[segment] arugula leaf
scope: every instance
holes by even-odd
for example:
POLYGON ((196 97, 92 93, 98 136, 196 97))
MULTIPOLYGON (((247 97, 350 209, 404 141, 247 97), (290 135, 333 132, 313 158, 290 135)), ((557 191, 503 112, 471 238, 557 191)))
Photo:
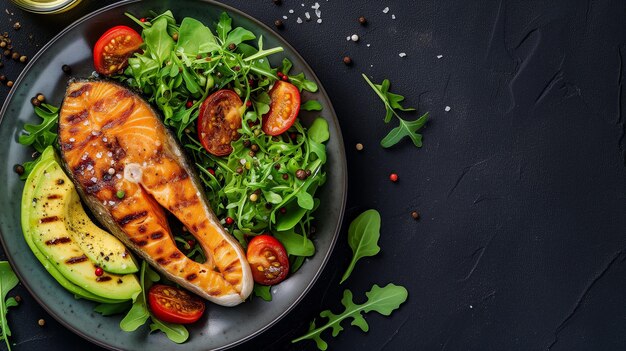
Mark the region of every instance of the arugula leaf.
POLYGON ((8 337, 11 336, 11 331, 8 324, 7 317, 9 307, 13 307, 18 305, 17 301, 13 297, 6 299, 8 292, 14 288, 19 282, 18 278, 13 271, 10 265, 7 261, 0 261, 0 325, 1 329, 0 339, 4 339, 8 350, 11 350, 11 346, 8 337))
POLYGON ((232 28, 232 20, 229 15, 225 12, 222 12, 219 21, 217 25, 217 30, 218 36, 224 45, 228 45, 228 43, 226 43, 226 39, 228 35, 232 28))
POLYGON ((302 235, 297 234, 292 230, 281 232, 273 232, 274 237, 280 241, 283 245, 287 251, 288 255, 301 256, 306 256, 304 257, 312 256, 315 252, 315 247, 312 241, 308 238, 302 235))
POLYGON ((56 131, 58 126, 59 110, 57 107, 44 103, 34 109, 37 116, 41 117, 42 121, 39 125, 29 124, 25 124, 24 127, 25 134, 20 135, 18 140, 20 144, 27 146, 31 145, 39 152, 43 152, 49 145, 53 145, 57 139, 57 135, 56 131))
POLYGON ((399 308, 401 304, 405 302, 408 296, 408 292, 405 287, 389 284, 382 288, 375 284, 370 291, 366 293, 367 299, 365 303, 359 305, 354 303, 352 294, 350 290, 345 290, 341 301, 346 310, 338 315, 328 310, 321 312, 319 317, 328 319, 327 323, 320 327, 316 327, 315 320, 311 323, 308 333, 291 341, 294 343, 309 339, 315 341, 319 350, 326 350, 328 345, 322 338, 322 332, 328 329, 332 329, 332 336, 336 337, 343 329, 341 322, 346 319, 352 318, 351 325, 359 327, 362 331, 366 332, 370 329, 362 313, 368 313, 374 311, 386 316, 388 316, 395 310, 399 308))
POLYGON ((168 21, 166 17, 162 17, 152 23, 152 26, 143 30, 142 34, 144 37, 144 42, 149 52, 152 52, 153 59, 157 60, 160 65, 170 57, 170 53, 173 51, 175 44, 173 39, 167 32, 168 21))
POLYGON ((219 47, 211 30, 199 21, 189 17, 185 17, 181 23, 179 33, 179 37, 176 46, 176 51, 182 50, 186 55, 195 56, 202 49, 204 51, 212 51, 219 47))
POLYGON ((382 139, 380 143, 383 148, 388 148, 396 144, 402 140, 406 136, 410 137, 416 147, 422 147, 422 135, 417 132, 424 126, 430 116, 428 112, 416 120, 412 121, 407 121, 401 118, 399 118, 400 125, 392 130, 382 139))
POLYGON ((318 143, 322 143, 329 140, 330 136, 328 122, 323 118, 316 118, 311 125, 307 133, 309 138, 314 141, 318 143))
POLYGON ((271 290, 271 286, 262 285, 255 283, 254 286, 253 291, 255 295, 261 298, 266 301, 271 301, 272 299, 271 290))
POLYGON ((237 27, 231 31, 228 35, 225 42, 229 45, 232 44, 238 45, 245 41, 256 39, 256 36, 250 31, 241 27, 237 27))
POLYGON ((300 110, 311 111, 321 111, 322 109, 322 105, 316 100, 309 100, 300 105, 300 110))
POLYGON ((428 119, 428 112, 414 121, 407 121, 400 117, 396 111, 415 111, 415 108, 405 107, 400 103, 404 100, 404 96, 389 92, 390 83, 388 79, 383 80, 382 85, 374 84, 365 74, 361 74, 365 80, 383 102, 385 106, 386 112, 384 122, 389 123, 394 115, 399 119, 399 126, 391 130, 381 141, 381 146, 388 148, 396 144, 406 137, 410 137, 416 147, 422 147, 422 135, 417 133, 424 125, 428 119))
POLYGON ((381 217, 377 210, 367 210, 361 214, 350 224, 348 234, 348 242, 354 254, 349 266, 343 276, 340 284, 344 282, 350 275, 356 263, 360 258, 374 256, 381 250, 378 244, 380 233, 381 217))
POLYGON ((120 327, 123 331, 130 332, 135 330, 144 324, 150 316, 146 301, 146 270, 149 269, 145 261, 142 261, 140 272, 140 283, 142 288, 142 292, 136 296, 130 309, 123 319, 120 322, 120 327))
POLYGON ((164 332, 169 339, 174 342, 179 344, 183 343, 187 340, 189 336, 189 332, 183 325, 179 324, 170 323, 161 321, 153 316, 151 325, 150 323, 150 328, 151 332, 158 330, 164 332))

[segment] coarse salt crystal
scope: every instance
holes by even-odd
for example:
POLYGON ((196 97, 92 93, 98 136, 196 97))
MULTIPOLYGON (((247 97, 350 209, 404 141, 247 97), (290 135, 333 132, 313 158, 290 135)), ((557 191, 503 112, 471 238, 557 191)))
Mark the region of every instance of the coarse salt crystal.
POLYGON ((299 25, 300 24, 304 22, 303 21, 299 16, 296 21, 299 25))
POLYGON ((372 45, 368 43, 366 46, 369 47, 372 45))
POLYGON ((102 141, 103 139, 103 142, 107 143, 105 142, 108 142, 108 138, 107 137, 103 137, 102 141))
POLYGON ((96 183, 97 182, 97 178, 96 177, 92 177, 90 180, 92 181, 90 182, 96 183))
POLYGON ((347 36, 346 40, 349 41, 350 41, 350 36, 347 36))
POLYGON ((89 171, 91 171, 93 169, 93 165, 89 164, 86 169, 89 171))
POLYGON ((387 13, 389 12, 389 7, 385 7, 382 12, 386 14, 387 13))
POLYGON ((301 3, 301 6, 304 7, 306 5, 303 3, 301 3))
POLYGON ((115 174, 115 169, 113 168, 109 168, 108 171, 109 174, 111 175, 115 174))
POLYGON ((357 42, 359 40, 359 36, 357 34, 353 34, 350 38, 353 42, 357 42))
POLYGON ((436 57, 439 59, 440 59, 444 56, 442 55, 437 55, 436 57))
POLYGON ((393 13, 391 17, 394 21, 396 18, 395 13, 394 15, 393 13))
POLYGON ((97 157, 98 159, 102 157, 102 152, 98 152, 96 155, 96 159, 97 157))
POLYGON ((107 151, 107 156, 110 157, 114 156, 113 155, 113 153, 109 151, 108 153, 107 151))
POLYGON ((312 6, 310 7, 313 9, 319 9, 320 7, 319 3, 317 2, 312 6))
POLYGON ((287 16, 283 15, 283 19, 287 20, 289 18, 287 16))
POLYGON ((83 125, 88 126, 89 125, 89 121, 87 120, 86 119, 83 123, 83 125))
POLYGON ((110 201, 108 202, 110 206, 116 205, 115 204, 115 202, 114 201, 110 201))
POLYGON ((123 178, 122 177, 122 175, 118 173, 117 175, 116 173, 116 177, 119 179, 123 178))
POLYGON ((69 141, 71 142, 75 142, 75 138, 70 138, 69 141))
POLYGON ((444 110, 447 112, 448 112, 452 109, 451 108, 450 106, 446 106, 444 110))
POLYGON ((246 160, 242 158, 241 160, 240 158, 240 164, 245 165, 246 164, 246 160))
POLYGON ((293 8, 292 10, 291 8, 289 11, 290 14, 293 14, 294 12, 293 8))
POLYGON ((400 54, 399 52, 399 57, 403 57, 402 58, 407 56, 407 54, 403 52, 401 52, 400 54))
POLYGON ((317 18, 317 23, 321 23, 320 24, 322 23, 322 19, 320 17, 318 20, 317 18))
POLYGON ((305 16, 307 20, 310 20, 311 16, 310 16, 309 12, 305 12, 305 16))
POLYGON ((321 10, 317 9, 315 11, 315 15, 319 18, 321 18, 321 10))

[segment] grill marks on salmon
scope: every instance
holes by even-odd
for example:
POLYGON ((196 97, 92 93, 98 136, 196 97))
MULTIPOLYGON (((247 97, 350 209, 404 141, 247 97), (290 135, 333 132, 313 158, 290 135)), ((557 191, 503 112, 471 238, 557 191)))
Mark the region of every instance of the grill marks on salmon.
POLYGON ((235 239, 224 230, 203 197, 201 188, 175 140, 149 105, 138 96, 122 86, 107 81, 73 81, 68 86, 66 96, 60 111, 59 140, 65 165, 84 198, 95 214, 111 232, 169 278, 206 299, 225 306, 237 305, 248 297, 253 287, 251 272, 243 251, 235 239), (166 217, 165 210, 171 212, 189 229, 206 254, 207 262, 201 264, 188 258, 177 248, 166 217), (116 195, 123 192, 124 196, 120 198, 116 195))

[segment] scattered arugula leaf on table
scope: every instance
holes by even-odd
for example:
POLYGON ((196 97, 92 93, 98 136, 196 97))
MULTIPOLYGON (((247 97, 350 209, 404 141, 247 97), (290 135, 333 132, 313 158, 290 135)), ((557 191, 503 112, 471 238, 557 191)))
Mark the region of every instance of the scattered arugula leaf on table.
MULTIPOLYGON (((55 107, 55 106, 43 103, 41 106, 37 106, 34 108, 35 114, 41 118, 42 120, 40 124, 25 124, 23 128, 24 132, 18 138, 19 143, 26 146, 30 146, 32 145, 35 150, 41 153, 50 145, 55 145, 57 138, 57 132, 59 112, 59 108, 55 107)), ((25 171, 20 177, 21 180, 25 180, 39 160, 38 158, 24 163, 23 166, 25 171)))
POLYGON ((348 232, 348 242, 353 252, 353 257, 340 283, 341 284, 349 277, 353 270, 356 263, 360 258, 373 256, 377 254, 380 250, 378 243, 380 236, 381 217, 378 211, 371 209, 364 212, 351 222, 348 232))
POLYGON ((384 122, 389 123, 394 115, 399 120, 400 125, 389 132, 381 141, 381 147, 388 148, 395 145, 403 139, 408 136, 416 147, 422 147, 422 135, 418 133, 426 123, 429 117, 429 113, 426 113, 414 121, 408 121, 400 117, 397 111, 415 111, 415 108, 405 107, 400 103, 404 100, 404 96, 389 92, 390 82, 387 78, 380 84, 374 84, 364 73, 362 75, 364 79, 384 103, 386 110, 384 122))
POLYGON ((18 305, 18 302, 12 297, 6 299, 8 292, 14 288, 19 282, 18 278, 13 271, 10 265, 7 261, 0 261, 0 326, 1 328, 0 339, 4 339, 8 350, 12 350, 8 339, 11 335, 11 331, 8 324, 7 317, 9 307, 13 307, 18 305))
POLYGON ((386 316, 388 316, 405 302, 408 296, 408 292, 405 287, 389 284, 382 288, 375 284, 370 291, 366 293, 367 301, 361 305, 353 303, 353 296, 350 290, 345 289, 341 302, 345 308, 344 312, 337 314, 332 313, 329 309, 320 313, 320 317, 328 319, 327 323, 319 327, 316 326, 315 319, 310 325, 309 331, 304 335, 293 340, 292 343, 296 343, 308 339, 315 341, 317 346, 320 350, 326 350, 328 345, 322 338, 322 332, 328 329, 332 329, 332 336, 336 337, 343 329, 341 322, 346 319, 352 318, 351 325, 359 327, 362 331, 366 332, 369 330, 369 326, 362 314, 374 311, 386 316))

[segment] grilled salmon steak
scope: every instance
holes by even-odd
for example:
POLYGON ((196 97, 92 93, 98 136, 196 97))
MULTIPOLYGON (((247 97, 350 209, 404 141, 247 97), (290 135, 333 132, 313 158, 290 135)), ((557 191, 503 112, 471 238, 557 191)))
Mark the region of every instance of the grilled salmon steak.
POLYGON ((59 116, 59 142, 66 169, 85 201, 102 224, 136 253, 169 278, 191 291, 219 305, 234 306, 245 300, 252 291, 253 281, 249 265, 242 249, 234 238, 224 230, 205 199, 203 190, 177 142, 150 105, 139 96, 121 85, 106 81, 76 80, 69 83, 59 116), (190 231, 204 250, 207 261, 202 264, 189 259, 177 248, 167 220, 165 210, 176 216, 190 231))

